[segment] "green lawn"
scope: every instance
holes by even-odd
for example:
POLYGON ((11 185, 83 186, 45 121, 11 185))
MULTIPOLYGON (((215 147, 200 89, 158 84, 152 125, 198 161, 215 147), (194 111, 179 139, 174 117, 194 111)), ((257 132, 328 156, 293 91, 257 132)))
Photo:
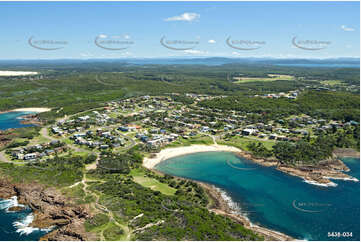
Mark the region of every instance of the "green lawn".
POLYGON ((78 185, 71 187, 66 187, 62 189, 61 188, 62 193, 68 197, 69 197, 73 198, 77 205, 78 204, 87 204, 95 201, 95 197, 91 195, 86 195, 83 189, 84 184, 80 183, 78 185))
POLYGON ((115 224, 110 222, 106 228, 103 233, 104 234, 104 238, 108 241, 117 241, 124 240, 124 235, 125 235, 123 230, 115 224))
POLYGON ((130 174, 133 176, 135 182, 145 187, 149 188, 153 190, 158 191, 166 195, 174 195, 176 191, 176 189, 171 187, 166 184, 162 183, 155 179, 154 178, 146 177, 144 172, 142 170, 138 169, 133 169, 130 174))
POLYGON ((228 145, 232 146, 248 151, 248 147, 247 149, 248 144, 258 142, 262 143, 267 149, 272 149, 272 147, 276 142, 273 140, 267 140, 265 141, 261 140, 257 140, 245 137, 236 136, 229 138, 229 141, 223 140, 217 141, 218 144, 228 145))
POLYGON ((199 144, 210 145, 214 144, 213 140, 211 137, 207 136, 195 136, 187 139, 185 139, 181 137, 179 138, 175 141, 167 145, 166 148, 173 147, 185 146, 189 146, 195 144, 199 144))
POLYGON ((294 80, 294 76, 288 75, 287 75, 269 74, 268 77, 259 77, 261 78, 253 77, 234 77, 232 78, 236 81, 233 83, 240 83, 257 82, 263 82, 281 80, 294 80))
POLYGON ((30 141, 29 146, 33 145, 46 143, 50 142, 50 140, 46 138, 41 135, 40 135, 36 137, 35 137, 31 140, 30 141))
POLYGON ((100 213, 98 214, 97 214, 93 217, 85 222, 85 227, 86 231, 96 232, 105 229, 107 226, 109 222, 109 218, 107 215, 100 213))
POLYGON ((326 81, 321 81, 321 85, 322 84, 331 86, 338 85, 344 84, 339 80, 324 80, 326 81))

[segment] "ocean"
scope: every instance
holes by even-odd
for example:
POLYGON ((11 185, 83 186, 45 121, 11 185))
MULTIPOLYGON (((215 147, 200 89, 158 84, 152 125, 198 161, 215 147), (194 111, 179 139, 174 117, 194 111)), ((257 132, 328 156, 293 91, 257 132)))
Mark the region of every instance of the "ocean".
MULTIPOLYGON (((8 208, 19 205, 15 196, 10 199, 0 199, 0 240, 3 241, 29 241, 39 240, 41 236, 45 235, 49 230, 40 230, 29 226, 33 219, 32 211, 28 206, 23 210, 18 212, 14 212, 8 211, 8 208)), ((33 113, 31 112, 8 112, 0 114, 0 130, 5 130, 11 128, 18 128, 31 126, 33 125, 25 125, 20 123, 22 119, 19 117, 33 113)))
MULTIPOLYGON (((225 196, 229 198, 232 207, 240 213, 245 215, 255 224, 279 231, 301 240, 353 240, 358 241, 360 237, 360 182, 336 180, 332 180, 338 185, 334 187, 326 187, 313 185, 306 183, 300 178, 288 175, 271 167, 264 167, 228 152, 205 152, 176 157, 166 160, 154 167, 159 171, 169 174, 192 179, 212 184, 221 189, 225 196)), ((351 158, 342 159, 351 170, 348 174, 360 179, 360 160, 351 158)))
POLYGON ((1 113, 0 116, 0 130, 4 130, 12 128, 19 128, 33 126, 32 124, 21 124, 22 119, 20 118, 23 116, 28 114, 32 114, 34 112, 8 112, 4 113, 1 113))
POLYGON ((24 206, 24 210, 16 212, 8 211, 8 208, 19 205, 15 196, 10 199, 0 199, 0 241, 36 241, 40 239, 40 238, 51 230, 43 229, 33 228, 29 226, 34 219, 32 211, 29 207, 24 206))

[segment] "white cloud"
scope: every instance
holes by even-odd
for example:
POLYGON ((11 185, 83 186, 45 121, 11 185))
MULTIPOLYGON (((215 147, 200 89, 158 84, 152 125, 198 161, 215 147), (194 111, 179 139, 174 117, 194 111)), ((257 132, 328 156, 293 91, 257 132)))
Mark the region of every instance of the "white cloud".
POLYGON ((126 39, 130 39, 131 38, 130 35, 126 35, 128 34, 124 35, 125 40, 126 39))
POLYGON ((89 52, 83 52, 85 53, 80 53, 80 56, 83 57, 93 57, 94 55, 89 52))
POLYGON ((215 40, 211 39, 207 41, 209 42, 207 43, 214 44, 217 42, 215 40))
POLYGON ((184 50, 184 53, 196 55, 203 55, 209 53, 205 51, 197 50, 190 49, 188 50, 184 50))
POLYGON ((97 37, 102 38, 107 38, 107 35, 101 34, 97 37))
POLYGON ((184 21, 191 22, 199 19, 200 18, 200 14, 194 13, 187 13, 187 12, 182 14, 178 16, 176 16, 170 17, 165 19, 165 21, 184 21))
POLYGON ((344 25, 342 25, 341 28, 342 29, 345 31, 353 31, 356 29, 348 27, 344 25))
POLYGON ((232 52, 232 55, 240 56, 242 55, 238 52, 234 52, 236 51, 232 52))

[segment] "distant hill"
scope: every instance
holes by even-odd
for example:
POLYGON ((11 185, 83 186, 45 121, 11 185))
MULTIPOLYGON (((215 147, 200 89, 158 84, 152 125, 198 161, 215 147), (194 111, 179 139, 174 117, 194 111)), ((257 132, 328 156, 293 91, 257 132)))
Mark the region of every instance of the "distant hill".
POLYGON ((94 64, 97 63, 101 64, 112 63, 130 65, 177 65, 214 65, 237 64, 257 64, 276 65, 301 64, 310 65, 314 64, 321 65, 350 65, 350 67, 360 67, 360 58, 341 58, 319 59, 287 59, 265 58, 237 58, 215 57, 206 57, 186 58, 180 57, 178 58, 139 58, 117 59, 67 59, 45 60, 0 60, 0 67, 28 65, 56 65, 63 64, 61 65, 82 64, 90 63, 94 64))

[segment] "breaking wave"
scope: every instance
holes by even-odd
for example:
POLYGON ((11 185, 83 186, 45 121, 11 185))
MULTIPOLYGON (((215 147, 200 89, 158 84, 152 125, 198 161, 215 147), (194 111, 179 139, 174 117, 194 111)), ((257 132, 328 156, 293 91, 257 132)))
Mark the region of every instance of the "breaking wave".
MULTIPOLYGON (((12 224, 16 230, 16 232, 20 234, 21 235, 28 235, 34 232, 35 231, 39 231, 47 233, 51 231, 54 228, 52 227, 45 229, 35 228, 30 226, 34 219, 34 217, 33 213, 31 213, 25 216, 26 217, 21 216, 18 221, 13 222, 13 224, 12 224)), ((27 206, 18 203, 18 200, 16 196, 14 196, 9 199, 0 200, 0 210, 5 210, 7 214, 8 213, 18 213, 15 211, 9 211, 9 208, 14 207, 21 207, 28 208, 27 206)))

